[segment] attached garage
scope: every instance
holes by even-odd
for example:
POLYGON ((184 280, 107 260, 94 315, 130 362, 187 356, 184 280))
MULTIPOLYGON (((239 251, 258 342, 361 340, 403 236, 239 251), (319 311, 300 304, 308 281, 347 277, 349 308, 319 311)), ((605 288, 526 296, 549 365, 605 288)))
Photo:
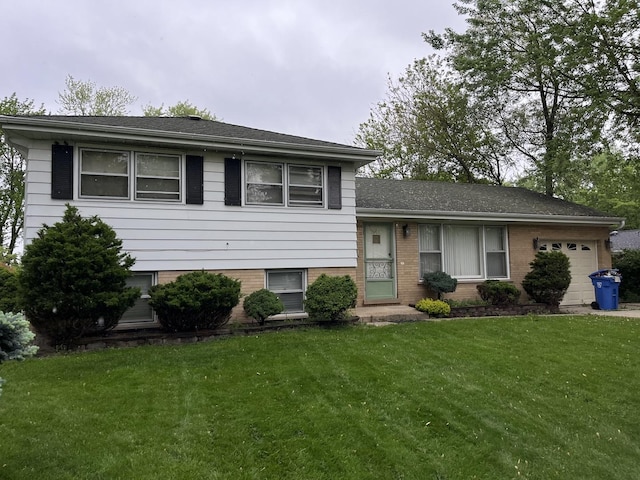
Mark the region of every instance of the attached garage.
POLYGON ((572 280, 570 286, 560 305, 574 305, 589 304, 595 300, 594 288, 588 275, 598 269, 596 243, 595 241, 579 240, 581 241, 569 240, 540 240, 539 245, 539 251, 560 251, 569 257, 572 280))

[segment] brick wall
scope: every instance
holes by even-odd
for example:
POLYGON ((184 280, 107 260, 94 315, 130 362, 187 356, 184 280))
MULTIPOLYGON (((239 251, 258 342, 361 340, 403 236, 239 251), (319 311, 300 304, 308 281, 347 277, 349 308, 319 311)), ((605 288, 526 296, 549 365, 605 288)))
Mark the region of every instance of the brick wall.
MULTIPOLYGON (((609 238, 609 227, 554 226, 508 225, 508 234, 511 280, 522 291, 521 282, 530 268, 529 264, 533 259, 536 252, 533 248, 533 238, 547 239, 586 240, 596 240, 598 257, 598 269, 611 267, 611 254, 605 247, 605 240, 609 238)), ((412 304, 429 295, 427 290, 419 281, 418 224, 414 222, 396 221, 394 224, 396 252, 397 302, 404 305, 412 304), (409 228, 410 234, 405 238, 402 227, 405 223, 409 228)), ((356 281, 358 288, 358 305, 365 305, 364 250, 364 223, 359 220, 357 225, 358 245, 358 259, 356 275, 356 281)), ((476 287, 481 281, 460 281, 455 293, 445 295, 446 297, 459 300, 479 298, 476 287)))

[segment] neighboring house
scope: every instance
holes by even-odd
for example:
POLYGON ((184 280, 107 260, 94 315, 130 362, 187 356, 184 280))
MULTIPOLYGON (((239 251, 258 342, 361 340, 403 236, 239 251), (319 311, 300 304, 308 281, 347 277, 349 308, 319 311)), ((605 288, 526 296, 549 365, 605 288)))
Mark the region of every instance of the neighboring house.
MULTIPOLYGON (((490 186, 355 178, 357 168, 376 159, 377 151, 193 118, 28 116, 24 117, 0 117, 5 136, 27 159, 25 213, 25 244, 29 243, 43 225, 61 220, 67 202, 77 206, 83 215, 98 215, 116 230, 125 250, 137 258, 131 282, 143 288, 143 297, 121 322, 133 327, 154 321, 144 294, 151 285, 171 281, 184 272, 202 269, 222 273, 242 281, 243 295, 264 287, 276 292, 284 301, 288 315, 303 315, 304 290, 321 274, 352 275, 359 287, 358 304, 413 303, 427 294, 420 280, 424 271, 441 269, 460 279, 455 298, 476 297, 475 285, 491 277, 521 283, 537 250, 562 250, 571 257, 574 280, 564 303, 591 303, 594 294, 587 274, 610 265, 610 252, 604 247, 611 227, 621 220, 587 208, 520 189, 490 186)), ((233 314, 238 318, 244 316, 240 305, 233 314)))
POLYGON ((610 233, 610 239, 611 251, 614 253, 618 253, 624 250, 640 250, 640 230, 634 229, 630 230, 615 230, 610 233))

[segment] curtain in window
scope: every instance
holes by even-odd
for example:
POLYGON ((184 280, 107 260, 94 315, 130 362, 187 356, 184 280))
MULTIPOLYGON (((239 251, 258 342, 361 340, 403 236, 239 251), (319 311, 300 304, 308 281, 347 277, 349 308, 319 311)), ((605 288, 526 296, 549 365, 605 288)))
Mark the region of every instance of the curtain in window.
POLYGON ((444 229, 445 252, 446 251, 444 271, 450 275, 456 277, 480 277, 482 274, 480 253, 481 249, 480 227, 470 226, 458 226, 446 225, 444 229))
POLYGON ((442 271, 440 236, 440 229, 439 225, 420 225, 419 238, 420 264, 420 271, 421 277, 428 272, 442 271))

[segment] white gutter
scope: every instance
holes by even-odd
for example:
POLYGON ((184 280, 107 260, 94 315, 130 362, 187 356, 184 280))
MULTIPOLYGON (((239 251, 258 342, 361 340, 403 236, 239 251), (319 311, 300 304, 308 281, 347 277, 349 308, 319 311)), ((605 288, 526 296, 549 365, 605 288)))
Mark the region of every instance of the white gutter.
POLYGON ((619 217, 598 217, 533 214, 502 213, 472 212, 430 211, 413 212, 405 210, 387 210, 360 208, 356 208, 356 214, 358 218, 398 219, 409 220, 474 221, 486 221, 516 223, 564 223, 608 226, 618 224, 623 220, 619 217))
POLYGON ((63 140, 80 138, 92 140, 153 143, 157 145, 176 146, 227 151, 239 153, 250 153, 290 155, 358 162, 364 165, 376 159, 382 153, 378 151, 344 146, 302 144, 211 135, 106 125, 93 124, 36 118, 0 116, 0 127, 6 132, 14 132, 28 138, 40 138, 32 134, 43 134, 63 140))

